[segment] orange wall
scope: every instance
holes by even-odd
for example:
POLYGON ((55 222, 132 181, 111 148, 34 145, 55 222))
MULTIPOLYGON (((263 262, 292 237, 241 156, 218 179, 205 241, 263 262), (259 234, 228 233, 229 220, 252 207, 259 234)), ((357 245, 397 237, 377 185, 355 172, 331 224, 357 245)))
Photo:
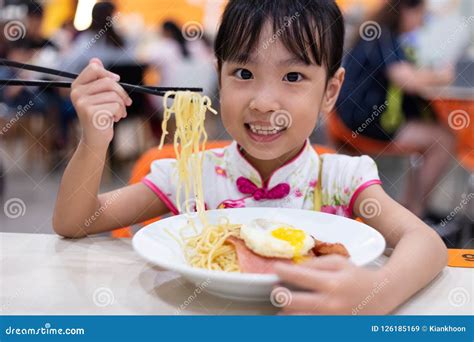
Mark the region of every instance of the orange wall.
POLYGON ((384 0, 335 0, 338 4, 343 10, 354 6, 361 6, 368 10, 368 11, 372 11, 380 6, 386 1, 384 0))
MULTIPOLYGON (((188 21, 197 21, 202 22, 206 2, 211 0, 123 0, 116 0, 119 11, 124 13, 137 12, 142 14, 147 25, 158 25, 163 21, 167 19, 173 19, 182 24, 188 21)), ((366 11, 371 12, 385 2, 385 0, 336 0, 343 10, 356 6, 360 6, 365 7, 366 11)))
MULTIPOLYGON (((115 0, 119 12, 126 13, 139 13, 144 19, 146 25, 160 25, 164 20, 171 19, 176 20, 178 23, 183 24, 188 21, 195 21, 202 22, 204 14, 205 2, 214 0, 115 0)), ((61 25, 64 20, 74 17, 75 4, 76 0, 51 0, 46 3, 45 33, 49 33, 53 32, 55 28, 61 25)), ((385 0, 336 0, 342 9, 346 9, 355 6, 363 6, 369 10, 378 7, 385 0)))
POLYGON ((49 36, 59 27, 67 20, 74 19, 75 12, 74 14, 76 3, 74 0, 50 0, 45 3, 45 12, 43 29, 43 33, 47 36, 49 36))
POLYGON ((191 3, 204 4, 204 0, 199 1, 175 0, 157 0, 153 1, 147 0, 117 0, 116 2, 118 10, 123 13, 130 13, 135 12, 139 13, 143 16, 144 20, 147 25, 158 25, 165 20, 172 19, 182 24, 188 21, 197 21, 201 22, 204 14, 203 6, 189 4, 191 3))

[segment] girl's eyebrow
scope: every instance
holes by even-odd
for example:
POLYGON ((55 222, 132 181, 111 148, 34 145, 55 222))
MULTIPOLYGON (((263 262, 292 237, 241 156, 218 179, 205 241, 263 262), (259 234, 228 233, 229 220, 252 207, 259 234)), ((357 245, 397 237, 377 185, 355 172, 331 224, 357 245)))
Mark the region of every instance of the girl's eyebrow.
POLYGON ((277 63, 280 66, 290 66, 297 65, 308 66, 309 64, 302 60, 302 59, 295 56, 289 58, 281 60, 277 63))
POLYGON ((229 61, 239 64, 256 64, 256 60, 255 60, 254 56, 251 55, 247 53, 242 53, 233 58, 229 61))
MULTIPOLYGON (((284 59, 281 60, 276 63, 277 66, 291 66, 295 65, 308 66, 310 65, 300 58, 296 56, 293 56, 288 58, 284 59)), ((244 53, 239 55, 233 60, 233 62, 241 64, 257 64, 257 62, 254 56, 244 53)))

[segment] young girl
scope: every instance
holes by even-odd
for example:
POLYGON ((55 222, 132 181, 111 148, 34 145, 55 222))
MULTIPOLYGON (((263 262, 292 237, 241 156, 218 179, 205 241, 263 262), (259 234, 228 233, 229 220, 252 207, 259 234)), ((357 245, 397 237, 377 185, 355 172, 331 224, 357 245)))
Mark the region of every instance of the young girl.
MULTIPOLYGON (((390 247, 395 248, 389 262, 381 268, 375 270, 355 266, 347 260, 337 256, 321 257, 300 265, 277 265, 276 270, 283 281, 310 291, 293 291, 291 303, 282 310, 287 313, 330 314, 350 314, 354 312, 368 314, 387 314, 431 281, 446 264, 447 254, 441 239, 419 219, 389 197, 382 189, 374 161, 367 156, 317 155, 308 142, 308 137, 316 125, 319 115, 328 113, 334 106, 344 78, 344 70, 340 67, 344 32, 342 15, 334 1, 266 1, 232 0, 227 5, 215 43, 220 84, 221 116, 226 129, 235 140, 229 147, 205 152, 203 171, 204 200, 208 209, 239 207, 280 207, 312 209, 314 190, 319 181, 322 189, 322 210, 340 215, 363 217, 365 222, 382 233, 390 247)), ((171 159, 155 161, 151 166, 151 172, 141 183, 103 194, 98 194, 107 148, 113 136, 113 125, 97 128, 93 117, 106 112, 115 123, 126 117, 126 108, 132 101, 117 82, 118 77, 103 68, 99 60, 93 59, 74 82, 71 95, 83 128, 83 137, 65 172, 59 192, 53 220, 55 232, 66 237, 81 237, 137 223, 170 212, 177 213, 175 169, 176 161, 171 159)))

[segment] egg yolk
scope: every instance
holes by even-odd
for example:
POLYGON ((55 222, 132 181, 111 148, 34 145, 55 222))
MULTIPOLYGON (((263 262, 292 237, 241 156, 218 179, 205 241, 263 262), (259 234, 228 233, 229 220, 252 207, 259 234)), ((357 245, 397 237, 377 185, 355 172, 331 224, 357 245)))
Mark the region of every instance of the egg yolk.
POLYGON ((286 241, 293 247, 294 251, 294 260, 297 261, 302 258, 300 254, 303 247, 306 234, 303 230, 286 227, 280 227, 272 231, 272 236, 279 239, 286 241))

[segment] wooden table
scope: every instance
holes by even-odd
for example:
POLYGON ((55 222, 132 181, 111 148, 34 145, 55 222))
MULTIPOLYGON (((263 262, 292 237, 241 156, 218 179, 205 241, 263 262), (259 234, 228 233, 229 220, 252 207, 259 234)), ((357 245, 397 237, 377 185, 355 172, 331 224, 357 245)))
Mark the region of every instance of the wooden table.
MULTIPOLYGON (((269 303, 248 303, 219 298, 202 292, 195 295, 195 286, 187 282, 174 272, 163 270, 146 263, 134 252, 130 239, 119 239, 100 236, 75 240, 64 239, 54 235, 42 234, 0 233, 0 274, 1 278, 0 293, 0 314, 65 315, 70 314, 159 315, 189 314, 236 315, 247 315, 274 314, 278 311, 269 303)), ((474 315, 473 300, 473 292, 474 270, 466 268, 446 268, 431 284, 417 294, 394 313, 406 315, 474 315), (461 301, 453 296, 468 292, 469 301, 461 301)), ((387 258, 381 256, 373 266, 383 264, 387 258)))

